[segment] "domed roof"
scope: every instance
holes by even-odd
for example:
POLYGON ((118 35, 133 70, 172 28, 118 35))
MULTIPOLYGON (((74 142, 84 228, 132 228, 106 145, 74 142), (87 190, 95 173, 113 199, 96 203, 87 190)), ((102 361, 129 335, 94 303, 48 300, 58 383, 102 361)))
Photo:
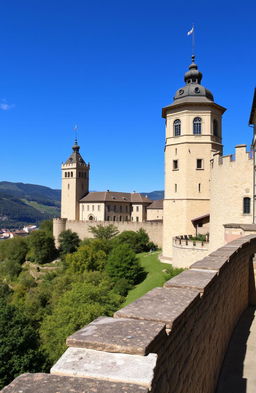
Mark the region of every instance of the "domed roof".
POLYGON ((189 65, 189 70, 185 73, 184 77, 184 81, 187 82, 185 86, 177 90, 175 95, 174 97, 174 101, 177 100, 182 99, 186 97, 196 97, 200 98, 200 97, 204 98, 203 100, 207 99, 211 101, 215 101, 212 93, 207 89, 203 86, 201 84, 202 77, 202 73, 198 70, 197 64, 195 62, 195 57, 193 54, 192 58, 192 62, 190 66, 189 65))
POLYGON ((86 164, 79 151, 80 150, 80 146, 78 144, 76 139, 75 142, 72 148, 73 150, 72 154, 70 156, 66 161, 65 164, 77 164, 86 165, 86 164))

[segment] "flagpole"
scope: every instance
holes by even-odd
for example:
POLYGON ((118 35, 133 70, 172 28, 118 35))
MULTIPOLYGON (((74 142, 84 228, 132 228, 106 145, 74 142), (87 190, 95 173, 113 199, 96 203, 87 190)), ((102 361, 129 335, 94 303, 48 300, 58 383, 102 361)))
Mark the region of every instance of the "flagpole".
POLYGON ((195 28, 193 23, 192 41, 192 56, 195 56, 195 28))

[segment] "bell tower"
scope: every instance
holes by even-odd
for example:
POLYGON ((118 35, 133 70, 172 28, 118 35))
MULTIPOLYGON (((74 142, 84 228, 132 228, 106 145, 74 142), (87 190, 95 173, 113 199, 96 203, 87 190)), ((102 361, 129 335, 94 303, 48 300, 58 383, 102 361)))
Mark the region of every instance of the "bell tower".
POLYGON ((163 252, 161 260, 172 260, 172 251, 173 237, 180 235, 194 235, 194 229, 191 220, 209 213, 210 191, 210 160, 214 152, 222 152, 222 118, 225 108, 215 103, 212 93, 201 84, 202 76, 195 62, 195 56, 192 56, 192 62, 184 76, 185 86, 177 90, 172 104, 162 109, 162 116, 166 121, 165 166, 165 188, 163 230, 163 252))
POLYGON ((61 167, 62 171, 62 181, 61 204, 61 218, 65 218, 69 220, 79 220, 79 202, 81 198, 88 194, 89 190, 89 177, 90 163, 86 164, 81 155, 79 151, 80 147, 77 142, 75 138, 75 142, 72 148, 73 152, 65 163, 63 163, 61 167))

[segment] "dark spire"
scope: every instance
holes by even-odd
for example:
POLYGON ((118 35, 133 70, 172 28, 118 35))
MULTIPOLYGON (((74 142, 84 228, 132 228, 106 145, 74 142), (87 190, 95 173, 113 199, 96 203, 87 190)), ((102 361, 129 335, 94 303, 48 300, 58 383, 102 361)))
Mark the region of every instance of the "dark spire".
POLYGON ((77 138, 75 138, 75 140, 74 144, 72 148, 74 152, 79 152, 80 147, 77 142, 77 138))
POLYGON ((186 72, 184 76, 184 80, 186 83, 187 84, 193 83, 198 84, 200 84, 202 79, 202 74, 198 69, 197 65, 195 62, 195 55, 192 55, 192 62, 189 67, 189 71, 186 72))

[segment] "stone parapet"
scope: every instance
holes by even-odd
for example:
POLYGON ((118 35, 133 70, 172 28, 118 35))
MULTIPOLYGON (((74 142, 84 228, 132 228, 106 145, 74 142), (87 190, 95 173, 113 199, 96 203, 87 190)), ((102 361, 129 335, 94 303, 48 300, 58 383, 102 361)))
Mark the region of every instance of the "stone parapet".
POLYGON ((74 393, 124 392, 129 393, 147 392, 156 393, 214 393, 223 359, 232 333, 240 316, 250 303, 256 305, 255 286, 252 265, 252 258, 256 251, 256 237, 252 234, 232 242, 192 265, 190 269, 169 280, 163 288, 155 288, 139 299, 115 313, 114 318, 100 317, 67 339, 68 349, 52 369, 53 375, 38 374, 19 377, 2 391, 6 393, 32 393, 32 387, 40 393, 67 392, 73 380, 72 388, 74 393))

